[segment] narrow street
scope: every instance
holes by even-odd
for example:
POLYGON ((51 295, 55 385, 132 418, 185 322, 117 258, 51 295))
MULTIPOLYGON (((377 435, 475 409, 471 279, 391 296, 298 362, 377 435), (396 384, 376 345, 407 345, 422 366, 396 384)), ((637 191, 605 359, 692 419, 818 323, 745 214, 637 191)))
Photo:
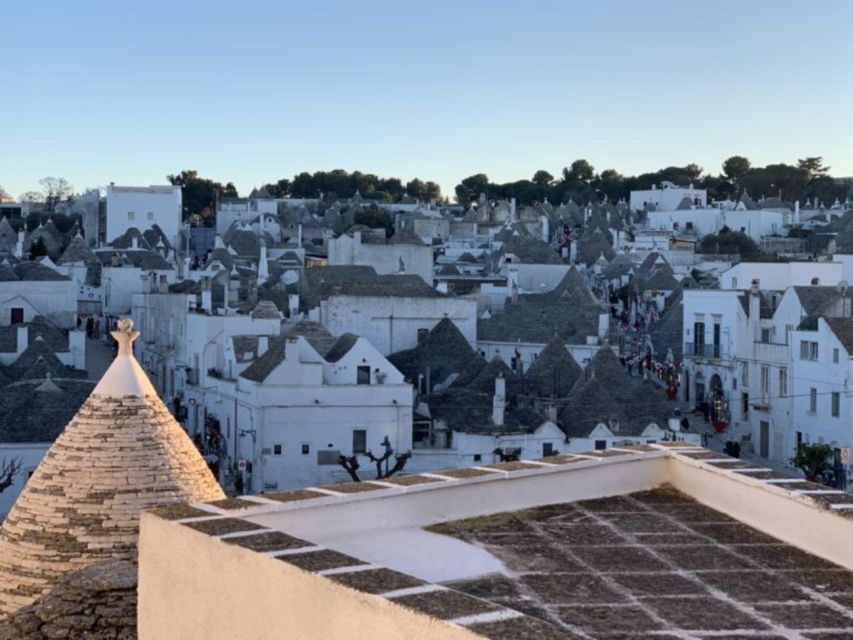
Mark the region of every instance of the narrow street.
POLYGON ((113 347, 104 344, 103 340, 86 338, 86 367, 88 374, 88 378, 95 381, 100 380, 113 360, 113 347))

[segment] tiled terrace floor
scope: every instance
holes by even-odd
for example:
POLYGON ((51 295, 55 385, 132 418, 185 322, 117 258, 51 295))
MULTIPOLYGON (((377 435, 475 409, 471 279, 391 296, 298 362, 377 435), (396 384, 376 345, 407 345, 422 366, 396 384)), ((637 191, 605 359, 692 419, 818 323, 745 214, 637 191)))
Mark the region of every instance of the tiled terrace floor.
POLYGON ((853 573, 781 542, 671 490, 658 490, 625 496, 551 506, 443 524, 430 529, 481 545, 502 560, 510 573, 447 585, 549 622, 550 626, 539 630, 530 638, 590 638, 608 640, 637 640, 641 638, 740 640, 837 640, 853 638, 853 573))

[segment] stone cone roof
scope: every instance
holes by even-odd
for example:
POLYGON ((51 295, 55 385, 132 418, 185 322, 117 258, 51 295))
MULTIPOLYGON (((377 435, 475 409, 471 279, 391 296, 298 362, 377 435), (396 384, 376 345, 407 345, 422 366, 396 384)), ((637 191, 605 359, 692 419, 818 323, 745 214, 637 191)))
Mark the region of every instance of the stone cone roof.
POLYGON ((73 638, 131 640, 137 638, 137 565, 129 561, 112 560, 85 568, 62 577, 51 591, 33 604, 19 610, 0 623, 0 640, 46 640, 56 638, 73 638))
POLYGON ((208 501, 225 497, 195 446, 157 395, 132 353, 132 341, 138 336, 127 319, 113 335, 119 343, 119 353, 105 375, 47 453, 0 528, 0 618, 30 604, 48 591, 66 574, 104 560, 132 558, 136 551, 140 513, 156 506, 177 502, 208 501))
POLYGON ((565 341, 556 334, 540 353, 526 374, 527 392, 542 397, 564 398, 568 396, 573 386, 582 375, 582 370, 565 346, 565 341))

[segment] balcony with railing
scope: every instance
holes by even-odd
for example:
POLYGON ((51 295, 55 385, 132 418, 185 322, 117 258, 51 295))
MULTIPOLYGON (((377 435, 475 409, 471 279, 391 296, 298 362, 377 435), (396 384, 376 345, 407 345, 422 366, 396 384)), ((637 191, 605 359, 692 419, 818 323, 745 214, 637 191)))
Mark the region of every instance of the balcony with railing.
POLYGON ((684 344, 684 356, 688 358, 719 359, 727 356, 722 344, 708 344, 692 342, 688 342, 684 344))

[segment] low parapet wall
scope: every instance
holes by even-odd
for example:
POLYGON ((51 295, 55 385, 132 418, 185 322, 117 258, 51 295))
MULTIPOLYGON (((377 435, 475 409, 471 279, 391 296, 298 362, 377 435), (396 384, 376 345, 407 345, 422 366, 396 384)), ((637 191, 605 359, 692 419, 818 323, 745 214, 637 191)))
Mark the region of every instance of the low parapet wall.
MULTIPOLYGON (((346 484, 168 508, 142 517, 140 542, 139 637, 143 640, 208 640, 221 638, 358 640, 364 638, 441 639, 537 637, 540 621, 519 612, 341 552, 339 548, 318 542, 332 530, 340 541, 378 527, 388 530, 414 529, 441 522, 539 506, 633 493, 668 483, 697 500, 773 536, 847 568, 853 567, 853 512, 850 495, 789 477, 683 443, 663 443, 464 469, 448 470, 380 481, 346 484)), ((452 554, 428 559, 436 563, 453 562, 452 554)), ((425 550, 413 547, 403 552, 418 555, 425 550)))

